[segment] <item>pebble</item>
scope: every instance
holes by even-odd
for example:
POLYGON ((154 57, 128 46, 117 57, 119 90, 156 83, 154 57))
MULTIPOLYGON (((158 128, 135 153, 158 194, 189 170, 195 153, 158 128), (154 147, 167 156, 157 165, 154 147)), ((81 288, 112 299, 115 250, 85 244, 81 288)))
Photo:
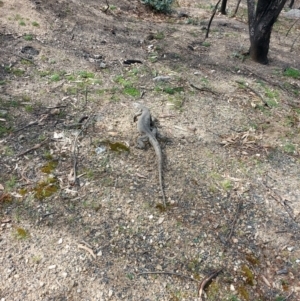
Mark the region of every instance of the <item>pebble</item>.
POLYGON ((56 267, 56 265, 52 265, 48 267, 49 270, 57 268, 56 267))

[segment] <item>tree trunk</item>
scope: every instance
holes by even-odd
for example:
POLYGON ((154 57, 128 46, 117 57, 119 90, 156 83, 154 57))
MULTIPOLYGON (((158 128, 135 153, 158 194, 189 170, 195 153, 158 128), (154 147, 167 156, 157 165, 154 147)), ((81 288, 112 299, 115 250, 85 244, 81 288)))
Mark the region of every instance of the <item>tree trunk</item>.
POLYGON ((290 5, 289 3, 289 8, 292 8, 294 4, 294 0, 291 0, 290 5))
POLYGON ((248 8, 249 36, 250 34, 250 55, 253 60, 259 63, 264 64, 268 64, 268 54, 271 35, 273 25, 287 0, 259 0, 255 10, 254 0, 247 0, 248 8))
POLYGON ((220 14, 226 15, 226 10, 227 0, 222 0, 220 12, 222 13, 220 14))

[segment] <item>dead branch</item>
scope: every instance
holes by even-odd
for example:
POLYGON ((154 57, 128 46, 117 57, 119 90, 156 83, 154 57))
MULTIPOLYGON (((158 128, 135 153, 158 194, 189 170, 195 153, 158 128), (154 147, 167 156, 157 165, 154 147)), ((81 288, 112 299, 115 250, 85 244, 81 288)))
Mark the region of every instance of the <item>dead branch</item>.
POLYGON ((238 2, 232 17, 236 17, 235 16, 237 13, 241 0, 238 0, 238 2))
POLYGON ((255 94, 261 99, 265 106, 270 107, 267 102, 266 102, 261 94, 251 87, 246 85, 244 85, 244 83, 238 80, 235 81, 239 84, 242 84, 244 88, 245 88, 251 91, 255 94))
POLYGON ((211 93, 218 96, 220 95, 219 93, 212 90, 206 87, 201 87, 201 88, 194 85, 195 84, 190 83, 190 86, 194 88, 199 91, 203 91, 211 93))
POLYGON ((32 151, 33 150, 35 150, 39 148, 43 145, 48 141, 48 138, 45 139, 45 140, 40 143, 35 145, 31 148, 23 152, 16 156, 18 157, 22 156, 32 151))
POLYGON ((14 132, 15 133, 20 131, 31 126, 39 124, 38 123, 38 121, 33 121, 28 124, 12 132, 14 132))
POLYGON ((286 34, 286 38, 287 37, 293 26, 298 22, 300 18, 299 18, 295 20, 288 30, 286 34))
POLYGON ((84 245, 80 244, 78 244, 78 248, 80 249, 84 249, 85 250, 95 259, 96 259, 96 255, 94 254, 93 250, 84 245))
POLYGON ((219 0, 215 6, 213 13, 209 21, 208 26, 206 33, 205 39, 208 38, 210 27, 213 19, 217 10, 219 4, 221 0, 219 0))
POLYGON ((202 301, 202 294, 204 290, 204 289, 209 282, 220 273, 223 269, 224 268, 222 268, 218 270, 214 272, 213 272, 202 280, 199 285, 198 293, 199 301, 202 301))
POLYGON ((235 215, 233 220, 232 223, 230 231, 226 239, 225 244, 225 249, 232 236, 238 219, 238 217, 241 211, 243 202, 241 201, 243 200, 239 199, 237 206, 235 215))
POLYGON ((282 200, 282 197, 268 186, 265 184, 263 184, 268 190, 271 197, 278 203, 283 207, 293 221, 296 222, 293 212, 293 209, 287 204, 287 200, 282 200))
POLYGON ((258 78, 272 85, 273 86, 279 87, 282 90, 289 93, 290 94, 292 94, 292 92, 285 88, 279 83, 271 81, 260 75, 256 73, 252 70, 251 70, 246 67, 243 68, 248 71, 250 73, 251 73, 258 78))
POLYGON ((76 184, 78 180, 77 173, 77 155, 76 153, 77 149, 77 145, 78 139, 81 134, 87 127, 90 121, 91 119, 92 121, 92 115, 90 115, 86 120, 86 122, 82 125, 81 129, 76 136, 74 141, 73 148, 73 183, 76 184))
POLYGON ((188 279, 193 281, 197 281, 197 280, 192 278, 179 273, 170 272, 164 271, 159 271, 155 272, 146 272, 138 273, 137 276, 140 276, 150 274, 159 274, 172 275, 188 279))

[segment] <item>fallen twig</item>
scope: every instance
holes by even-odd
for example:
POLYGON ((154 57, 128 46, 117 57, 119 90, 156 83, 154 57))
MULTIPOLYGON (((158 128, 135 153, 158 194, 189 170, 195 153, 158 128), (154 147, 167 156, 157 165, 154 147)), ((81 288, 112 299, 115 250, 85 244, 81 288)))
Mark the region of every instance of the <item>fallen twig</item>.
POLYGON ((95 259, 96 259, 96 255, 94 254, 93 250, 84 245, 80 244, 78 244, 78 248, 80 249, 84 249, 85 250, 95 259))
POLYGON ((202 294, 205 287, 208 283, 211 280, 219 274, 223 269, 224 268, 222 268, 218 270, 214 272, 213 272, 202 280, 199 285, 198 293, 199 301, 202 301, 202 294))
POLYGON ((289 299, 294 293, 294 291, 292 291, 288 296, 283 299, 283 301, 285 301, 289 299))
POLYGON ((236 17, 235 16, 237 13, 241 0, 238 0, 238 2, 234 12, 232 16, 232 17, 236 17))
POLYGON ((237 206, 236 212, 232 223, 230 231, 225 242, 225 249, 227 245, 231 238, 235 228, 237 220, 238 220, 238 215, 240 214, 242 206, 242 201, 243 200, 239 199, 237 206))
POLYGON ((31 148, 25 151, 24 151, 18 155, 16 156, 18 157, 22 156, 32 151, 33 150, 35 150, 39 148, 43 145, 48 141, 48 138, 45 139, 45 140, 40 143, 35 145, 31 148))
POLYGON ((33 121, 28 124, 14 131, 14 133, 18 132, 26 128, 31 126, 39 124, 38 123, 38 121, 33 121))
POLYGON ((206 33, 205 39, 208 38, 209 30, 213 19, 217 10, 219 4, 221 0, 219 0, 215 6, 213 13, 209 21, 206 33))
POLYGON ((243 88, 245 88, 251 91, 259 97, 265 105, 265 106, 270 107, 267 102, 266 102, 261 94, 251 87, 246 85, 244 85, 244 83, 242 81, 236 80, 237 83, 243 85, 243 88))
POLYGON ((179 273, 170 272, 164 271, 159 271, 155 272, 146 272, 138 273, 137 276, 145 275, 150 274, 159 274, 172 275, 185 278, 193 281, 197 281, 197 280, 192 278, 179 273))
POLYGON ((208 92, 218 96, 219 95, 220 95, 219 93, 214 91, 209 88, 205 87, 198 87, 191 83, 190 82, 190 86, 196 89, 196 90, 208 92))
POLYGON ((263 184, 269 191, 270 196, 282 206, 286 211, 291 218, 292 220, 296 222, 293 212, 293 209, 287 204, 286 200, 282 200, 282 197, 277 193, 265 184, 263 184))
POLYGON ((78 179, 77 174, 77 158, 76 154, 77 146, 77 142, 80 135, 87 126, 89 122, 92 118, 92 115, 88 116, 90 117, 87 117, 86 121, 82 126, 80 130, 76 136, 74 141, 73 148, 73 168, 72 173, 73 171, 73 178, 74 184, 76 184, 78 179))

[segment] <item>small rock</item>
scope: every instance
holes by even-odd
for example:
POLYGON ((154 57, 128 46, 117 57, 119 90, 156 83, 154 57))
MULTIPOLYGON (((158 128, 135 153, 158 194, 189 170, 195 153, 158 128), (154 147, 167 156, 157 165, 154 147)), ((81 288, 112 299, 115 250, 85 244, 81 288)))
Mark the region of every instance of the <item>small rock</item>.
POLYGON ((232 239, 233 243, 238 243, 238 239, 236 238, 234 238, 232 239))
POLYGON ((230 285, 230 290, 233 291, 235 291, 235 286, 234 288, 233 284, 230 285))
POLYGON ((48 267, 49 270, 57 268, 56 267, 56 265, 52 265, 48 267))
POLYGON ((113 290, 109 290, 108 295, 110 298, 113 294, 113 290))
POLYGON ((102 62, 101 61, 100 65, 99 65, 101 69, 105 69, 106 68, 106 64, 102 62))
POLYGON ((295 247, 289 247, 286 249, 290 252, 292 252, 294 248, 295 247))
POLYGON ((57 243, 60 244, 62 244, 63 241, 62 238, 60 238, 57 243))
POLYGON ((170 79, 170 77, 168 76, 158 76, 154 78, 153 77, 153 81, 159 82, 160 81, 169 81, 170 79))

